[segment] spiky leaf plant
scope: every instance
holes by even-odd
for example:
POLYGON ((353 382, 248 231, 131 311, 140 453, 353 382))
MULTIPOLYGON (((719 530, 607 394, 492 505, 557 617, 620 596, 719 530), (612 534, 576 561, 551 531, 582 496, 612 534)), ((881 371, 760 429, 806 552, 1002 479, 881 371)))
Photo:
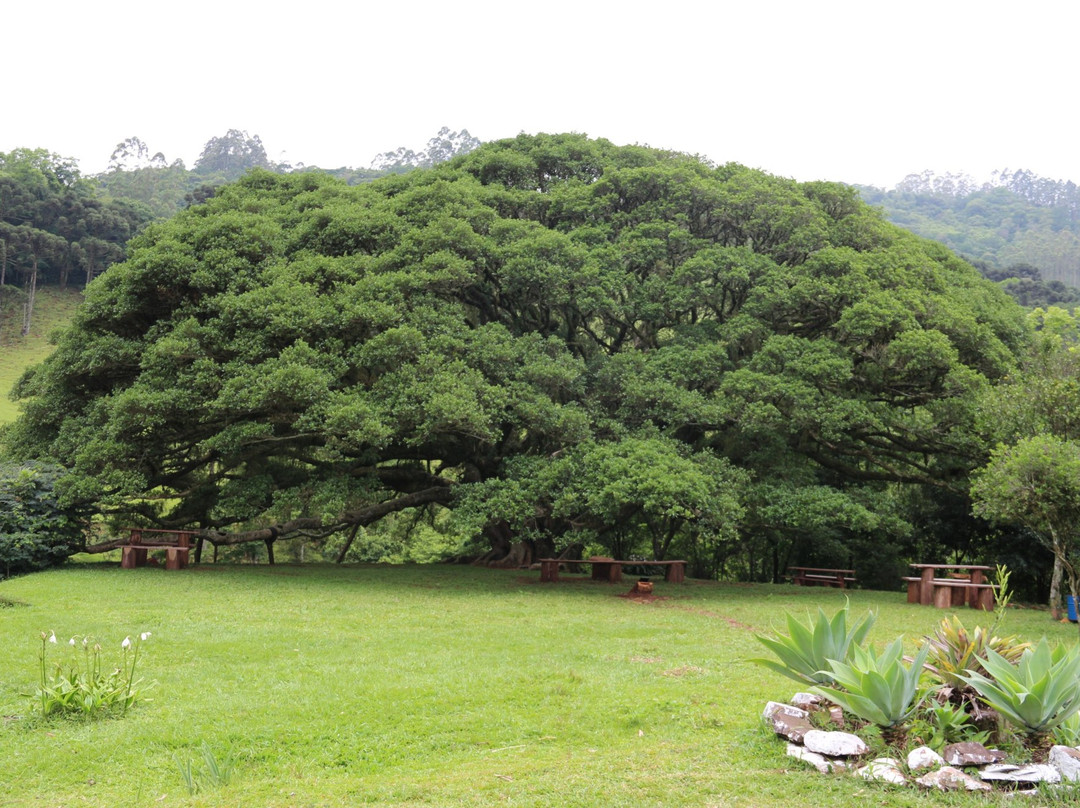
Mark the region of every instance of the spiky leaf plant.
POLYGON ((906 723, 925 698, 935 688, 919 689, 919 680, 929 648, 925 645, 919 650, 909 667, 904 665, 902 639, 897 639, 878 654, 873 649, 854 647, 850 662, 828 660, 831 676, 839 687, 815 686, 810 689, 841 706, 846 711, 881 728, 883 740, 891 746, 903 746, 906 739, 906 723))
POLYGON ((924 644, 930 648, 925 668, 945 684, 962 689, 966 684, 963 678, 965 671, 985 673, 982 662, 989 648, 1011 663, 1018 661, 1024 651, 1031 647, 1030 643, 1020 641, 1017 636, 991 636, 989 630, 977 625, 970 634, 956 615, 942 620, 932 636, 924 638, 924 644))
POLYGON ((862 644, 877 616, 870 611, 848 629, 849 609, 846 605, 830 619, 820 607, 816 620, 808 615, 808 625, 804 625, 790 614, 786 614, 789 635, 778 634, 775 638, 756 634, 757 639, 778 657, 779 661, 759 658, 752 660, 804 685, 825 684, 834 682, 828 664, 829 660, 848 660, 853 648, 862 644))
POLYGON ((993 650, 988 650, 982 663, 987 675, 972 671, 960 678, 975 689, 984 701, 1025 734, 1024 742, 1037 761, 1044 760, 1049 748, 1051 731, 1080 709, 1080 647, 1050 646, 1044 636, 1035 648, 1026 649, 1015 664, 993 650))

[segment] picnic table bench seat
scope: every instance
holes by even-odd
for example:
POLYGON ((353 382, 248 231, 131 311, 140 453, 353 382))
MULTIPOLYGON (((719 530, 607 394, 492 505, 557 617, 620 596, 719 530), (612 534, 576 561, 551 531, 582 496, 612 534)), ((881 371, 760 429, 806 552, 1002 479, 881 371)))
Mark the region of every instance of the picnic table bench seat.
POLYGON ((796 566, 790 566, 788 570, 788 574, 794 584, 802 586, 808 586, 817 585, 844 588, 856 582, 855 571, 850 569, 816 568, 796 566))
MULTIPOLYGON (((927 605, 931 604, 937 608, 952 608, 965 605, 989 611, 993 610, 996 597, 997 585, 982 582, 978 583, 950 577, 951 578, 934 578, 929 580, 930 592, 927 605)), ((919 577, 905 577, 901 579, 907 583, 907 603, 922 603, 921 591, 928 583, 919 577)))
POLYGON ((932 605, 938 608, 951 608, 963 605, 990 611, 994 608, 997 586, 986 582, 986 573, 992 568, 984 565, 954 564, 911 564, 910 566, 920 572, 919 576, 904 577, 907 587, 907 602, 932 605))

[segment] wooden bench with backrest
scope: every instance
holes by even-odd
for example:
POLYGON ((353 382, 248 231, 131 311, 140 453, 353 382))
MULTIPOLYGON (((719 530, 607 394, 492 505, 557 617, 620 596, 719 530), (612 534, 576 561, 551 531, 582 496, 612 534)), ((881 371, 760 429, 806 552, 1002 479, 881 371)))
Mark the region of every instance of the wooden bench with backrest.
POLYGON ((580 564, 591 564, 591 579, 615 583, 622 581, 622 566, 643 567, 663 567, 665 571, 665 581, 672 583, 682 583, 685 579, 686 560, 661 561, 632 559, 628 560, 619 560, 612 558, 595 556, 587 559, 540 559, 541 582, 558 582, 559 565, 580 564))
POLYGON ((166 570, 180 570, 188 565, 190 550, 195 532, 182 530, 168 530, 144 528, 130 528, 129 544, 121 546, 122 553, 121 568, 130 569, 147 565, 149 550, 164 550, 166 554, 166 570))
POLYGON ((804 586, 818 585, 845 588, 856 581, 854 570, 846 569, 818 568, 791 566, 788 571, 789 576, 794 584, 804 586))

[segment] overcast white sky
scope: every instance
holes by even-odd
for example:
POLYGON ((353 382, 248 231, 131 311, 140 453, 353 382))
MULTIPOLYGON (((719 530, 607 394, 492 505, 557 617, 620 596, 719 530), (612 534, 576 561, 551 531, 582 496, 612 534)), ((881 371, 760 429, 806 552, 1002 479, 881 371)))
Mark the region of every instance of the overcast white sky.
POLYGON ((50 3, 10 2, 2 15, 0 151, 37 146, 78 160, 84 174, 102 171, 115 145, 131 135, 191 168, 206 141, 234 127, 260 136, 271 158, 327 167, 366 167, 377 153, 403 146, 419 149, 442 126, 463 129, 486 141, 528 132, 577 131, 623 144, 638 143, 699 154, 718 162, 734 161, 800 180, 827 179, 892 187, 907 174, 929 169, 989 178, 991 170, 1027 168, 1043 176, 1080 182, 1077 95, 1080 6, 1075 0, 851 2, 844 0, 684 0, 597 2, 586 0, 413 2, 406 4, 313 0, 287 4, 194 0, 181 3, 54 0, 50 3))

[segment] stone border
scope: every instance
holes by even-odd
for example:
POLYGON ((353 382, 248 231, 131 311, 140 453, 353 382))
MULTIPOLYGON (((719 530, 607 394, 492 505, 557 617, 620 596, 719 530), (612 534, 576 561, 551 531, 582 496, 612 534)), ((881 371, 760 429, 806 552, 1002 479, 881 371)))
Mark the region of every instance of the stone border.
MULTIPOLYGON (((915 785, 924 789, 955 790, 990 792, 1035 793, 1040 783, 1070 788, 1060 784, 1080 782, 1080 747, 1053 746, 1047 764, 1005 762, 1005 752, 988 749, 979 743, 959 743, 945 747, 942 756, 925 746, 910 750, 904 763, 892 758, 878 758, 863 762, 871 750, 862 739, 850 732, 818 730, 810 720, 810 710, 823 706, 823 700, 814 694, 796 693, 789 703, 767 702, 762 716, 777 735, 788 741, 786 754, 804 762, 823 773, 845 772, 869 780, 904 786, 915 785), (977 777, 963 770, 976 768, 977 777)), ((829 720, 843 727, 843 716, 832 706, 829 720)))

